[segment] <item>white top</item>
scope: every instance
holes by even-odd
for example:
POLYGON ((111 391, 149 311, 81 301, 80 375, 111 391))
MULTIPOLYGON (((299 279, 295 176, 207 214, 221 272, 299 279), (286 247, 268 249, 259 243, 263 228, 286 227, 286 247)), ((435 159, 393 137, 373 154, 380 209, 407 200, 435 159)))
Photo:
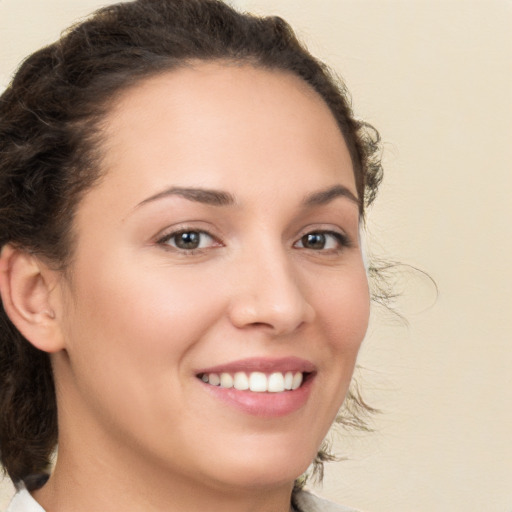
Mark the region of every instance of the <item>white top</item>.
POLYGON ((15 495, 6 511, 7 512, 45 512, 44 510, 35 500, 30 494, 27 489, 21 488, 15 495))
POLYGON ((339 505, 319 497, 309 491, 301 491, 296 496, 298 505, 303 512, 358 512, 357 510, 347 507, 339 505))
MULTIPOLYGON (((302 491, 297 496, 297 501, 303 512, 358 512, 353 509, 338 505, 323 499, 307 491, 302 491)), ((46 512, 36 501, 25 488, 21 488, 14 496, 6 512, 46 512)))

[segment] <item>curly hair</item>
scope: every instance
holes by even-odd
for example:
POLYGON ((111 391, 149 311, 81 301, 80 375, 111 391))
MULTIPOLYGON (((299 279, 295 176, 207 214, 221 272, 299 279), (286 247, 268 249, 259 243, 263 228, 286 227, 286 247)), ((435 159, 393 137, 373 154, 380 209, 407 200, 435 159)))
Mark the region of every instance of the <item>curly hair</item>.
MULTIPOLYGON (((116 95, 149 77, 178 68, 191 61, 225 60, 248 63, 257 67, 293 73, 311 86, 325 101, 339 125, 351 155, 362 216, 375 197, 382 175, 379 154, 379 136, 372 127, 354 118, 346 87, 299 42, 290 26, 279 17, 258 17, 238 12, 219 0, 138 0, 105 7, 64 33, 58 41, 36 52, 24 61, 0 99, 0 247, 11 244, 43 257, 60 269, 65 269, 73 253, 73 217, 82 196, 101 176, 99 126, 116 95)), ((11 480, 30 482, 30 475, 45 472, 58 439, 57 406, 49 354, 37 350, 20 334, 0 306, 0 459, 11 480)), ((366 411, 366 406, 357 394, 349 394, 352 411, 366 411)), ((317 465, 329 458, 322 450, 316 459, 317 465)), ((357 419, 342 419, 342 423, 357 423, 357 419)))

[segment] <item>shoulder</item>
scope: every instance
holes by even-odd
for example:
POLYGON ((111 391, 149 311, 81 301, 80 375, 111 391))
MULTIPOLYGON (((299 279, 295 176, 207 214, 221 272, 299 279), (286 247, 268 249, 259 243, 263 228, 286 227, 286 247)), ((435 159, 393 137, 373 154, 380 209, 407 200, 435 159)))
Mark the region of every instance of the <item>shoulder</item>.
POLYGON ((300 508, 301 512, 358 512, 354 509, 339 505, 319 497, 309 491, 304 491, 304 490, 297 493, 295 497, 297 504, 300 508))
POLYGON ((7 508, 6 512, 45 512, 43 508, 38 504, 30 494, 26 488, 20 488, 15 495, 7 508))

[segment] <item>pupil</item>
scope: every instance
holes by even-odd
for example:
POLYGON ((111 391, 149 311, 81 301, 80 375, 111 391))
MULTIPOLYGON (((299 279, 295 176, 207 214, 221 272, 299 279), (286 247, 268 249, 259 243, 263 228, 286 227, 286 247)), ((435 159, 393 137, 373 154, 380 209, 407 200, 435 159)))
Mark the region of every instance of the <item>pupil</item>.
POLYGON ((200 242, 200 236, 198 232, 184 232, 176 235, 176 246, 181 249, 194 249, 198 247, 200 242))
POLYGON ((308 248, 315 249, 324 249, 326 241, 325 240, 325 235, 320 233, 312 233, 306 235, 302 237, 302 242, 303 246, 308 248))

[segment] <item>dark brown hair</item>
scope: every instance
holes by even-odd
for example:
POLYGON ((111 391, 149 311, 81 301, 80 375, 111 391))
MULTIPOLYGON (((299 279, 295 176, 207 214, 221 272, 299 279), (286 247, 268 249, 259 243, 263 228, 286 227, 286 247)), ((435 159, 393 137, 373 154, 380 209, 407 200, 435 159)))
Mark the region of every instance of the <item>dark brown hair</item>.
MULTIPOLYGON (((239 13, 218 0, 137 0, 103 8, 87 20, 69 29, 57 42, 38 51, 25 60, 0 99, 0 248, 9 243, 45 258, 58 268, 65 269, 73 252, 72 227, 74 213, 82 195, 100 176, 101 137, 99 124, 118 94, 147 77, 177 68, 192 60, 221 60, 248 63, 258 67, 294 73, 305 81, 322 97, 336 119, 347 144, 352 159, 362 215, 375 197, 381 177, 377 132, 354 118, 345 86, 299 42, 288 24, 279 17, 258 17, 239 13)), ((11 479, 16 482, 45 471, 58 440, 55 393, 49 355, 33 347, 17 330, 0 307, 0 459, 11 479)), ((357 413, 365 410, 364 403, 353 393, 347 398, 356 415, 341 418, 342 423, 358 422, 357 413)), ((329 457, 322 450, 316 460, 318 465, 329 457)))

